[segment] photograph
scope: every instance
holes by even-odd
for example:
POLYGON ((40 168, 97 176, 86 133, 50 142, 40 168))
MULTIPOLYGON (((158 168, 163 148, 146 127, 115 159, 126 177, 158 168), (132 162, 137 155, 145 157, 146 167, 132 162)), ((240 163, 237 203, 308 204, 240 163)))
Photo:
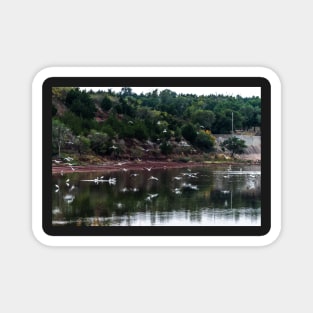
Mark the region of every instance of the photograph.
POLYGON ((51 88, 51 100, 43 106, 51 106, 51 178, 52 226, 58 228, 96 226, 106 228, 120 226, 261 226, 261 87, 158 87, 122 86, 86 87, 82 85, 78 87, 56 86, 51 88))

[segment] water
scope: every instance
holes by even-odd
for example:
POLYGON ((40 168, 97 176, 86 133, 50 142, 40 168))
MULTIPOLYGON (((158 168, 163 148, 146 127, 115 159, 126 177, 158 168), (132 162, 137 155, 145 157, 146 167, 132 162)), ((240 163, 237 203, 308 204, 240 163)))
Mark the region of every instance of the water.
POLYGON ((259 226, 261 222, 261 179, 260 166, 234 166, 230 169, 226 166, 208 166, 199 168, 159 169, 130 171, 122 170, 111 173, 100 172, 86 173, 75 173, 53 175, 52 206, 53 225, 63 226, 67 225, 106 226, 206 226, 210 225, 219 226, 225 225, 230 226, 236 225, 259 226))

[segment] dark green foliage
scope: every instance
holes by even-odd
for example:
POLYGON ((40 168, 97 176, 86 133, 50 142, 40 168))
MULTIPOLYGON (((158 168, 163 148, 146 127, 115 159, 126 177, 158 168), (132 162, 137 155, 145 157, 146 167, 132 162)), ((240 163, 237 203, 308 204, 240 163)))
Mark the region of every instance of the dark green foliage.
POLYGON ((53 104, 52 107, 52 117, 56 115, 57 114, 57 110, 55 106, 53 104))
POLYGON ((112 100, 106 95, 105 95, 101 103, 101 108, 105 111, 109 111, 112 107, 112 100))
POLYGON ((199 124, 200 128, 208 130, 211 130, 212 125, 215 119, 215 116, 213 112, 209 110, 204 110, 201 109, 194 111, 191 116, 191 118, 194 124, 199 124))
POLYGON ((224 141, 221 145, 224 149, 225 148, 230 151, 232 156, 235 154, 240 154, 244 153, 244 149, 247 147, 244 140, 242 140, 237 137, 233 136, 224 141))
POLYGON ((214 144, 215 142, 213 137, 209 134, 207 134, 203 131, 201 131, 197 136, 195 142, 196 146, 202 150, 206 152, 209 152, 213 150, 214 144))
POLYGON ((77 88, 75 89, 71 89, 68 93, 65 101, 65 105, 74 113, 81 118, 90 119, 94 117, 96 112, 96 108, 94 103, 92 99, 89 94, 85 91, 81 91, 77 88))
POLYGON ((162 154, 167 155, 171 154, 173 150, 173 148, 170 143, 169 143, 166 141, 162 142, 160 145, 160 149, 162 154))
POLYGON ((108 135, 104 133, 93 132, 89 135, 90 145, 91 149, 97 154, 103 156, 110 153, 109 145, 110 143, 109 137, 108 135))
POLYGON ((189 123, 188 125, 183 126, 181 131, 184 138, 192 143, 194 143, 197 136, 197 133, 193 125, 189 123))
MULTIPOLYGON (((73 141, 73 147, 80 153, 86 153, 90 151, 100 155, 109 155, 113 157, 121 156, 125 150, 129 154, 129 148, 111 150, 112 142, 117 142, 121 139, 127 139, 126 146, 135 138, 146 145, 147 139, 155 144, 160 144, 161 154, 168 155, 173 153, 174 140, 179 144, 183 137, 191 146, 187 152, 197 148, 197 151, 210 152, 214 147, 214 137, 209 133, 218 134, 229 134, 232 130, 232 116, 233 118, 233 130, 249 130, 261 125, 261 102, 259 97, 246 98, 220 95, 199 96, 192 94, 178 94, 168 89, 160 92, 156 89, 149 93, 137 95, 130 87, 123 87, 121 92, 107 91, 88 92, 73 87, 57 87, 52 89, 52 115, 55 122, 64 125, 57 128, 62 130, 65 140, 54 140, 54 152, 68 149, 64 141, 73 141), (97 110, 97 105, 103 110, 97 110)), ((223 148, 228 149, 234 154, 242 152, 243 146, 237 144, 237 148, 232 149, 226 142, 223 148)), ((54 125, 54 138, 58 137, 56 133, 56 125, 54 125)))

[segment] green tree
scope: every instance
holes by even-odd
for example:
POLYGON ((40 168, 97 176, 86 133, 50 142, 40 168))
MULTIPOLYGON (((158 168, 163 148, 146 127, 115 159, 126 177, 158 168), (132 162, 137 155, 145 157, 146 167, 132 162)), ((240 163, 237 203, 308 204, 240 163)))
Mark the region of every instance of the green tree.
POLYGON ((105 95, 101 103, 101 108, 105 111, 109 111, 112 107, 112 100, 106 95, 105 95))
POLYGON ((193 123, 197 123, 199 124, 201 128, 209 130, 211 130, 212 125, 215 119, 215 116, 213 112, 209 110, 203 110, 199 109, 199 110, 194 111, 191 116, 193 123))
POLYGON ((207 134, 206 132, 202 131, 200 131, 196 138, 195 143, 201 150, 208 152, 212 151, 214 146, 215 141, 214 138, 211 134, 207 134))
POLYGON ((110 142, 108 134, 92 131, 88 138, 90 141, 90 146, 93 151, 97 154, 102 156, 110 153, 109 146, 110 142))
POLYGON ((77 88, 73 89, 71 89, 68 93, 66 97, 65 104, 70 110, 78 116, 79 116, 86 119, 91 119, 95 117, 96 109, 96 107, 90 95, 85 91, 81 91, 77 88))
POLYGON ((195 130, 194 126, 189 123, 182 127, 181 131, 184 138, 192 143, 194 143, 197 136, 196 130, 195 130))
POLYGON ((233 158, 234 154, 240 154, 244 153, 244 149, 247 148, 247 147, 244 140, 239 139, 238 137, 233 136, 223 141, 223 143, 221 145, 222 148, 225 148, 231 152, 231 155, 233 158))
POLYGON ((58 120, 53 118, 52 123, 52 148, 54 153, 57 153, 59 158, 61 157, 61 150, 63 146, 64 146, 66 142, 71 142, 75 141, 75 139, 72 133, 68 127, 58 120))

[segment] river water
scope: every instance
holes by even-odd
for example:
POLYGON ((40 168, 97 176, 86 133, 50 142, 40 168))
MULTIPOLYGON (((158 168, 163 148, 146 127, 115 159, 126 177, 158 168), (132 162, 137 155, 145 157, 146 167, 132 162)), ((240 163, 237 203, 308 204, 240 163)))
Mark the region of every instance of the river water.
POLYGON ((238 165, 232 167, 211 165, 212 166, 172 169, 145 169, 133 171, 124 169, 111 173, 102 172, 82 173, 57 174, 53 175, 52 208, 53 225, 60 226, 72 225, 99 226, 222 226, 259 226, 261 222, 261 177, 260 166, 246 166, 238 165))

